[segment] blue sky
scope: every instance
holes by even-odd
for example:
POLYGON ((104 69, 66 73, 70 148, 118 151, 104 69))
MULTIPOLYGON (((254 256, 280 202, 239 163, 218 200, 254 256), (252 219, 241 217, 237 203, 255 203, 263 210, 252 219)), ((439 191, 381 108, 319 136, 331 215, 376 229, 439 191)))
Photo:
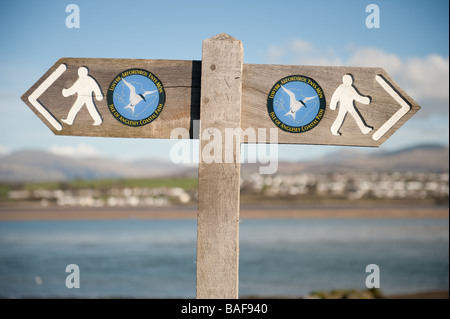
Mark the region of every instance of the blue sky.
MULTIPOLYGON (((201 45, 203 40, 223 32, 230 34, 243 42, 245 63, 377 66, 385 68, 391 75, 423 108, 380 148, 391 150, 423 143, 449 144, 449 2, 440 0, 426 1, 311 1, 287 0, 282 2, 261 0, 257 1, 234 0, 220 1, 59 1, 0 1, 0 111, 0 154, 31 148, 78 156, 97 155, 127 159, 154 157, 168 159, 173 142, 160 140, 77 137, 55 136, 19 98, 61 57, 174 59, 189 60, 201 60, 201 45), (67 14, 64 9, 72 2, 80 7, 80 29, 68 29, 65 24, 67 14), (364 9, 372 2, 380 7, 380 29, 368 29, 364 23, 368 14, 364 9), (129 43, 140 43, 138 47, 124 45, 123 38, 129 43)), ((324 155, 340 148, 327 146, 288 146, 280 145, 279 158, 287 160, 301 160, 324 155)))

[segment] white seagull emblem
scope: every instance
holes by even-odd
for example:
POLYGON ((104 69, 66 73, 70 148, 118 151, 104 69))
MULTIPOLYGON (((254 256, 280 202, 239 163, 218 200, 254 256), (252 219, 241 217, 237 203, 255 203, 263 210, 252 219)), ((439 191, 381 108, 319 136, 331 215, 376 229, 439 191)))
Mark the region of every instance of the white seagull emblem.
POLYGON ((123 108, 125 109, 129 109, 131 110, 133 115, 134 115, 135 106, 141 102, 142 100, 146 101, 145 97, 157 91, 158 90, 150 91, 146 91, 142 94, 136 94, 136 90, 134 86, 129 83, 123 78, 124 79, 122 79, 125 85, 129 88, 130 92, 129 99, 129 104, 123 108))
POLYGON ((295 95, 293 92, 285 88, 281 85, 282 89, 289 95, 290 101, 290 110, 284 115, 289 115, 293 117, 294 121, 295 120, 295 116, 297 111, 303 106, 307 109, 306 102, 313 99, 317 97, 318 96, 310 97, 306 97, 303 101, 301 100, 296 101, 295 95))

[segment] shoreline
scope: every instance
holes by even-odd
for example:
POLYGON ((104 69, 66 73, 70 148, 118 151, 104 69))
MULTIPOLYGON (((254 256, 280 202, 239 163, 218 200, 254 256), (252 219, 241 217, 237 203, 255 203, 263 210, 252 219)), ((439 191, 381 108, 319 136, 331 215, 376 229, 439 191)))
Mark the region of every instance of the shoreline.
POLYGON ((408 293, 400 294, 388 295, 383 299, 449 299, 449 291, 425 291, 427 292, 408 293))
MULTIPOLYGON (((383 294, 380 299, 449 299, 449 290, 436 290, 434 291, 422 291, 401 293, 389 294, 383 294)), ((241 299, 291 299, 289 300, 296 299, 321 299, 319 298, 313 298, 306 296, 301 297, 281 296, 243 296, 238 298, 241 299)), ((329 298, 332 299, 337 299, 335 298, 329 298)))
MULTIPOLYGON (((112 296, 91 297, 69 296, 51 296, 47 297, 31 296, 17 297, 9 298, 4 296, 0 298, 1 299, 69 299, 136 299, 163 300, 189 300, 189 298, 164 298, 142 297, 112 296)), ((436 291, 423 291, 407 293, 387 295, 383 295, 382 299, 449 299, 449 291, 443 290, 438 290, 436 291)), ((249 295, 239 296, 239 300, 296 300, 317 299, 303 296, 295 297, 297 296, 265 296, 249 295)))
MULTIPOLYGON (((298 206, 242 206, 240 212, 240 220, 255 219, 372 219, 393 219, 418 218, 449 219, 449 205, 441 206, 428 205, 408 206, 399 205, 379 206, 340 206, 306 205, 302 207, 298 206)), ((100 208, 58 207, 54 206, 46 207, 31 205, 0 205, 0 221, 53 220, 109 220, 132 219, 167 219, 171 220, 182 219, 197 219, 197 206, 178 206, 157 208, 135 207, 126 207, 116 208, 104 207, 100 208)))

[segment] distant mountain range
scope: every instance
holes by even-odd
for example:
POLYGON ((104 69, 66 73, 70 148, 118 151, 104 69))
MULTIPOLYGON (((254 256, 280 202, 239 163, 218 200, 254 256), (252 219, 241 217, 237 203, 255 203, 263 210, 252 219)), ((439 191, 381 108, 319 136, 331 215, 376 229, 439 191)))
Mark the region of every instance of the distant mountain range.
MULTIPOLYGON (((197 176, 197 166, 185 166, 166 161, 150 159, 131 162, 122 161, 106 158, 74 158, 55 155, 44 151, 27 150, 0 157, 0 182, 51 181, 61 181, 77 179, 136 178, 183 176, 197 176)), ((396 170, 405 171, 449 171, 449 147, 434 145, 423 145, 415 147, 401 150, 394 152, 386 152, 378 150, 369 153, 352 150, 345 150, 330 154, 323 158, 311 161, 297 162, 278 162, 278 173, 288 173, 304 171, 315 172, 375 171, 379 172, 396 170)), ((242 173, 246 174, 257 170, 261 164, 242 164, 242 173)))
POLYGON ((438 145, 421 145, 413 147, 407 148, 392 152, 388 152, 376 149, 370 152, 364 152, 353 149, 348 149, 336 152, 320 159, 316 159, 311 161, 291 163, 280 163, 278 173, 290 173, 296 171, 325 172, 374 171, 380 172, 393 171, 412 171, 435 172, 449 171, 449 148, 438 145))
POLYGON ((161 177, 179 176, 192 174, 193 169, 185 166, 177 165, 169 161, 165 162, 153 159, 130 162, 98 157, 94 158, 75 158, 64 156, 55 155, 48 152, 32 150, 27 150, 14 153, 0 158, 0 181, 16 182, 33 181, 61 181, 79 179, 107 179, 161 177))

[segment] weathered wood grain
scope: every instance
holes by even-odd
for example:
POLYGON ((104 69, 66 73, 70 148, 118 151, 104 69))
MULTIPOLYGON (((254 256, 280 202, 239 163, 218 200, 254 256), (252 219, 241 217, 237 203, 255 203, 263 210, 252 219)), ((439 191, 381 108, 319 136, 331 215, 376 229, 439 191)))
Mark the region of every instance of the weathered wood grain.
MULTIPOLYGON (((233 156, 230 163, 207 163, 203 156, 199 165, 199 188, 197 256, 197 298, 238 298, 239 223, 240 177, 239 147, 232 147, 233 156)), ((201 108, 200 132, 205 132, 200 139, 200 151, 204 150, 210 141, 208 134, 213 128, 219 131, 223 137, 227 128, 240 128, 242 85, 243 51, 242 42, 224 34, 203 41, 201 108)), ((213 154, 225 161, 225 143, 222 139, 222 154, 213 154)), ((240 145, 239 134, 235 141, 233 146, 240 145)))

